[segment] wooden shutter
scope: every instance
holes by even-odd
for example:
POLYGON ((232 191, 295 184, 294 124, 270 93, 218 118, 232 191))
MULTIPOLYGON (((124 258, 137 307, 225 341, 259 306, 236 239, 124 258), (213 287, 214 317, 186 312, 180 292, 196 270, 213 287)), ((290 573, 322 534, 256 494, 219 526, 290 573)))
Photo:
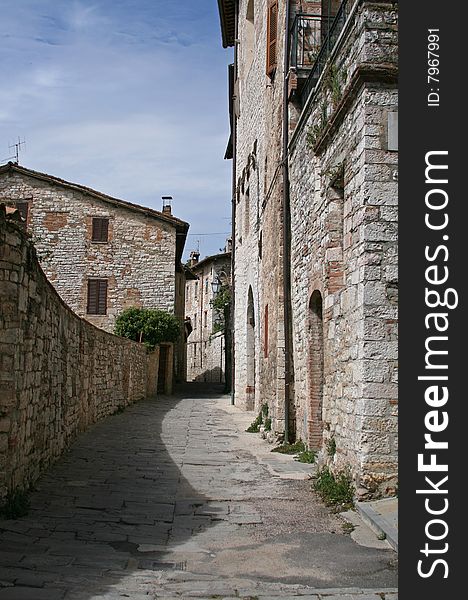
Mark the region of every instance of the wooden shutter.
POLYGON ((101 242, 108 242, 108 232, 109 218, 93 218, 92 229, 92 241, 101 242))
POLYGON ((97 314, 97 310, 98 288, 98 280, 88 280, 88 297, 87 314, 97 314))
POLYGON ((107 280, 99 280, 98 306, 98 314, 103 315, 107 314, 107 280))
POLYGON ((102 315, 107 315, 107 289, 108 283, 106 279, 88 279, 88 299, 87 314, 102 315))
POLYGON ((277 63, 276 59, 277 49, 278 21, 278 0, 269 0, 267 20, 267 75, 271 77, 276 67, 277 63))

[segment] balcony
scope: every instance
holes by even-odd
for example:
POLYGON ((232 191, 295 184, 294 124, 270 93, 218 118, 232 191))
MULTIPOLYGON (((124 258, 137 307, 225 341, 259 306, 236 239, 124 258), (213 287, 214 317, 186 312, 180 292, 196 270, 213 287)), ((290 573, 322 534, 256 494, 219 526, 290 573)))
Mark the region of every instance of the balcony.
POLYGON ((344 26, 350 11, 351 0, 343 0, 336 13, 328 16, 299 13, 295 16, 290 29, 291 48, 290 59, 290 66, 291 72, 290 78, 289 97, 303 104, 315 86, 325 66, 327 60, 344 26))

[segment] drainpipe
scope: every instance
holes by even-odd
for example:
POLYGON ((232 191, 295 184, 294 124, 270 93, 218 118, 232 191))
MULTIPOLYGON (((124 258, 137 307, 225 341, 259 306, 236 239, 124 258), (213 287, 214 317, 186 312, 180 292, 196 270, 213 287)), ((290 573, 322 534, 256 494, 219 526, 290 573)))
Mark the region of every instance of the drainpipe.
MULTIPOLYGON (((236 238, 236 189, 237 171, 236 166, 237 154, 237 120, 234 99, 233 103, 231 119, 232 149, 233 154, 232 177, 231 218, 231 235, 232 239, 231 258, 231 302, 230 317, 231 337, 231 405, 235 405, 235 306, 235 260, 236 238)), ((234 78, 233 93, 235 93, 238 70, 238 11, 239 13, 238 0, 235 3, 235 25, 234 48, 234 78)))
POLYGON ((283 182, 283 204, 282 208, 283 216, 283 294, 284 316, 285 366, 284 424, 285 432, 284 442, 289 444, 289 410, 291 395, 292 361, 291 318, 291 241, 290 204, 290 192, 288 158, 289 126, 288 93, 288 81, 290 40, 289 36, 290 2, 287 0, 285 11, 283 78, 283 129, 282 160, 283 182))

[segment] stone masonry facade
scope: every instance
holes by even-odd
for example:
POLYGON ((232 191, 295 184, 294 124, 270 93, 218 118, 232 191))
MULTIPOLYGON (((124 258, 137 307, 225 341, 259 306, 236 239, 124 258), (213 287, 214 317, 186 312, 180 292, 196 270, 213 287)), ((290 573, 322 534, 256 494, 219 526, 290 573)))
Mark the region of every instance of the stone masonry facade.
POLYGON ((398 111, 397 76, 398 53, 397 2, 374 0, 331 2, 290 0, 288 32, 300 31, 296 41, 289 37, 290 55, 286 75, 283 68, 287 2, 268 0, 223 0, 221 15, 224 45, 236 45, 232 109, 235 115, 234 161, 236 180, 233 196, 236 205, 234 278, 235 296, 235 404, 252 409, 268 403, 274 431, 284 433, 285 407, 289 417, 289 434, 319 452, 319 462, 337 471, 351 469, 359 498, 394 494, 397 483, 397 316, 397 202, 398 152, 396 130, 398 111), (284 185, 289 196, 289 216, 291 299, 291 322, 284 326, 283 265, 284 185), (267 76, 265 68, 271 36, 267 30, 271 15, 277 14, 275 70, 267 76), (340 24, 311 86, 308 78, 333 22, 340 24), (291 331, 291 378, 288 407, 285 403, 285 332, 291 331), (284 100, 287 100, 288 130, 287 163, 288 180, 284 180, 282 145, 284 100), (308 52, 300 54, 302 63, 293 64, 293 52, 306 47, 308 52), (237 4, 237 29, 232 26, 232 14, 237 4))
MULTIPOLYGON (((267 15, 268 0, 240 0, 238 7, 238 55, 237 59, 234 108, 237 118, 235 213, 235 256, 234 271, 235 305, 234 323, 235 337, 235 402, 241 407, 259 410, 262 403, 268 403, 274 427, 279 431, 284 429, 284 357, 282 248, 283 226, 281 212, 282 184, 280 175, 283 80, 283 43, 279 35, 276 47, 276 70, 271 77, 266 76, 265 68, 267 37, 267 15)), ((278 22, 284 19, 285 3, 279 2, 278 22)))
POLYGON ((75 315, 66 305, 48 281, 38 262, 35 249, 20 224, 6 218, 4 205, 0 205, 0 493, 0 498, 9 490, 28 488, 46 468, 66 450, 79 433, 97 421, 136 401, 155 394, 157 386, 158 351, 149 354, 143 345, 107 333, 75 315))
POLYGON ((213 306, 214 292, 211 284, 219 279, 221 285, 229 286, 231 278, 231 252, 225 252, 215 255, 206 257, 199 262, 199 252, 191 252, 190 269, 197 278, 187 281, 185 295, 186 299, 185 314, 190 320, 192 331, 187 340, 187 381, 197 381, 219 383, 225 383, 225 344, 224 317, 213 306))
POLYGON ((342 33, 342 37, 312 95, 309 105, 302 113, 290 145, 293 328, 296 420, 298 435, 315 448, 322 448, 322 459, 330 462, 337 468, 352 467, 362 495, 395 493, 397 466, 397 318, 397 198, 398 153, 389 136, 392 120, 398 110, 397 77, 397 14, 393 3, 358 2, 342 33), (314 295, 320 296, 322 333, 319 340, 314 331, 314 295), (321 381, 322 388, 314 398, 316 381, 321 381), (326 120, 321 121, 325 105, 327 112, 326 120), (335 448, 331 457, 325 449, 335 448))
POLYGON ((0 201, 12 204, 26 202, 28 206, 27 227, 33 238, 42 267, 54 287, 72 310, 95 325, 109 332, 113 331, 116 316, 126 308, 133 307, 158 308, 177 315, 182 323, 185 285, 180 264, 188 224, 165 212, 160 212, 121 201, 96 191, 15 165, 11 164, 0 168, 0 201), (104 314, 90 314, 88 310, 88 288, 90 279, 107 280, 107 304, 104 314), (107 241, 93 241, 93 221, 96 217, 108 220, 107 241))

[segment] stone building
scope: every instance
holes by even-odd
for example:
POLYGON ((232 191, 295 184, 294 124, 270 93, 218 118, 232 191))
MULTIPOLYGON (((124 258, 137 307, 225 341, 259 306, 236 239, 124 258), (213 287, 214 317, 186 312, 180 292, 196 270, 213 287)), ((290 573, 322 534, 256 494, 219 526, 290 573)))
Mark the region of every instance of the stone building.
MULTIPOLYGON (((185 276, 181 260, 189 224, 171 215, 171 206, 165 206, 161 212, 111 197, 101 192, 14 164, 10 163, 0 167, 0 201, 18 207, 34 242, 43 270, 59 294, 74 312, 100 328, 112 333, 117 315, 130 306, 163 309, 177 316, 182 324, 184 319, 185 291, 185 276)), ((183 377, 184 359, 184 344, 182 339, 175 352, 175 374, 179 379, 183 377)))
POLYGON ((223 46, 234 46, 234 65, 229 68, 231 97, 231 137, 225 157, 233 158, 234 286, 235 320, 235 404, 256 410, 267 401, 276 431, 305 441, 309 447, 319 451, 319 460, 335 469, 351 468, 360 497, 390 494, 395 490, 397 469, 397 93, 397 2, 378 0, 309 1, 291 0, 219 0, 223 46))
POLYGON ((185 314, 190 320, 192 331, 187 341, 187 381, 198 381, 220 383, 226 383, 226 360, 225 315, 213 306, 214 295, 220 292, 213 289, 213 284, 218 284, 219 289, 229 289, 231 268, 231 253, 228 246, 225 252, 207 257, 199 261, 199 252, 193 251, 190 257, 190 269, 197 278, 187 281, 185 296, 185 314))

